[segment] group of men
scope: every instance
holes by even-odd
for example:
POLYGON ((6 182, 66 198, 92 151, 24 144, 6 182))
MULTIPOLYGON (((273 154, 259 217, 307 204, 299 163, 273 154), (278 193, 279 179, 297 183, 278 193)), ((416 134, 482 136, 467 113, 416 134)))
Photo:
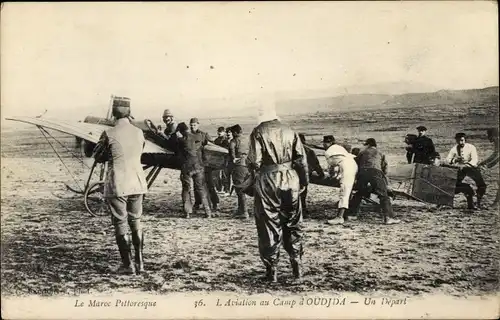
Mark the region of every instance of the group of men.
MULTIPOLYGON (((334 178, 340 183, 340 198, 338 202, 338 211, 334 216, 327 220, 327 224, 342 224, 347 220, 352 220, 356 219, 363 198, 368 197, 372 194, 376 194, 380 200, 382 210, 385 224, 390 225, 400 223, 400 220, 396 219, 389 196, 388 186, 386 177, 388 164, 384 155, 381 151, 377 149, 377 141, 373 138, 369 138, 364 142, 365 149, 361 150, 357 148, 350 149, 350 146, 337 143, 334 135, 327 135, 323 137, 323 147, 328 165, 328 171, 325 173, 320 165, 315 153, 310 147, 305 146, 305 151, 307 156, 310 176, 315 173, 321 178, 329 177, 334 178), (356 190, 353 189, 356 184, 356 190)), ((306 208, 306 193, 302 193, 302 206, 306 208)), ((305 145, 305 137, 301 135, 301 140, 305 145)))
MULTIPOLYGON (((297 279, 301 278, 303 200, 301 196, 307 189, 311 172, 317 170, 318 174, 329 175, 340 180, 341 194, 337 214, 328 221, 333 224, 342 223, 351 216, 355 216, 363 197, 373 192, 379 196, 384 213, 385 223, 392 224, 400 222, 394 216, 388 195, 385 175, 387 168, 385 157, 378 149, 374 138, 366 139, 364 151, 350 152, 336 142, 334 136, 325 136, 323 141, 330 170, 325 174, 318 163, 307 163, 313 157, 304 146, 304 137, 297 134, 278 118, 272 106, 259 109, 258 124, 251 133, 247 151, 243 147, 239 138, 242 132, 238 126, 231 127, 233 138, 229 143, 230 156, 233 167, 232 174, 239 200, 238 213, 247 215, 244 195, 251 187, 254 198, 253 209, 258 237, 260 257, 266 269, 265 279, 276 283, 278 274, 277 269, 281 243, 289 256, 293 275, 297 279), (245 186, 243 182, 248 176, 252 177, 251 186, 245 186), (350 197, 355 182, 357 191, 350 197)), ((141 164, 141 155, 145 142, 143 132, 130 123, 130 100, 125 98, 114 100, 112 113, 116 120, 116 125, 103 133, 94 154, 97 161, 109 161, 104 192, 111 210, 116 239, 122 262, 118 271, 129 274, 144 272, 143 253, 144 237, 141 222, 143 196, 147 191, 147 184, 141 164), (131 229, 132 239, 128 237, 127 222, 131 229), (132 259, 131 243, 136 251, 132 259)), ((186 217, 192 213, 190 194, 193 181, 207 217, 212 215, 206 191, 208 181, 204 163, 203 147, 210 141, 209 135, 199 130, 199 123, 196 118, 190 119, 190 128, 185 124, 174 125, 171 113, 166 109, 163 119, 167 127, 161 134, 169 141, 181 160, 182 195, 186 217)), ((450 162, 473 163, 473 149, 462 144, 462 136, 454 151, 450 152, 450 162)), ((488 166, 493 161, 498 161, 498 154, 496 159, 489 159, 488 166)))
MULTIPOLYGON (((493 143, 495 150, 493 154, 482 162, 478 162, 478 157, 477 150, 475 146, 467 142, 467 135, 461 131, 454 136, 456 144, 452 147, 444 161, 441 161, 440 155, 436 150, 433 141, 426 134, 428 129, 424 126, 419 126, 416 128, 418 135, 407 135, 405 139, 407 152, 406 156, 409 163, 420 163, 429 165, 448 166, 458 168, 457 184, 455 190, 456 194, 462 193, 466 196, 468 209, 473 210, 480 209, 483 205, 482 200, 486 192, 486 184, 481 173, 484 168, 490 168, 496 165, 499 161, 498 140, 498 128, 492 128, 487 130, 487 134, 489 141, 493 143), (465 180, 463 180, 467 177, 474 181, 477 191, 465 180), (475 204, 473 196, 476 195, 477 199, 475 204)), ((494 205, 498 204, 499 198, 499 190, 493 204, 494 205)))
MULTIPOLYGON (((300 264, 303 250, 301 236, 302 209, 299 194, 308 184, 307 161, 302 143, 292 129, 279 121, 274 111, 266 108, 259 114, 259 125, 251 132, 248 154, 237 141, 242 129, 237 126, 233 127, 233 138, 230 142, 230 155, 234 165, 233 174, 236 186, 240 186, 238 177, 247 177, 249 173, 254 177, 254 211, 259 239, 259 251, 266 270, 266 279, 273 282, 277 281, 276 265, 279 257, 280 245, 284 243, 285 250, 289 253, 294 277, 299 278, 301 274, 300 264)), ((144 272, 144 264, 142 254, 144 238, 141 222, 143 196, 147 191, 147 183, 141 164, 141 156, 145 142, 144 133, 130 122, 130 100, 126 98, 113 100, 112 114, 116 121, 114 127, 103 132, 94 152, 96 161, 109 163, 105 184, 104 193, 111 210, 116 239, 122 262, 118 272, 128 274, 144 272), (127 223, 131 228, 132 240, 128 236, 127 223), (131 243, 135 251, 135 258, 132 260, 131 243)), ((185 124, 174 125, 169 112, 165 110, 164 117, 166 128, 162 134, 172 145, 182 160, 181 177, 183 189, 184 210, 187 215, 191 214, 190 200, 187 199, 192 180, 199 194, 207 216, 212 215, 204 189, 203 152, 199 151, 210 141, 210 137, 198 129, 198 120, 194 118, 190 120, 190 131, 185 124)), ((244 191, 242 187, 237 187, 237 193, 244 191)))
MULTIPOLYGON (((163 114, 163 121, 166 127, 164 131, 158 133, 164 138, 169 149, 175 151, 179 161, 181 174, 183 210, 186 218, 190 217, 193 211, 203 207, 206 217, 210 217, 218 211, 219 198, 217 191, 228 194, 231 190, 231 181, 234 186, 241 184, 248 174, 246 159, 248 147, 242 143, 241 138, 243 133, 241 126, 237 124, 226 129, 221 126, 218 130, 218 136, 214 141, 207 132, 199 130, 199 122, 197 118, 190 119, 190 128, 183 122, 176 124, 173 115, 170 110, 166 109, 163 114), (213 170, 205 166, 206 160, 204 148, 210 142, 229 150, 229 157, 224 170, 213 170), (194 207, 191 201, 191 191, 194 187, 195 200, 194 207)), ((238 197, 238 208, 234 215, 235 218, 247 219, 249 217, 246 202, 246 198, 241 188, 235 187, 234 189, 238 197)))

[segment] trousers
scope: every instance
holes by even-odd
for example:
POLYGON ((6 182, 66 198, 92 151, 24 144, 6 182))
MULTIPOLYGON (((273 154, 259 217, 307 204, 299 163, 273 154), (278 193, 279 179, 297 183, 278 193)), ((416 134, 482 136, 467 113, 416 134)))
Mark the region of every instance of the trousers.
POLYGON ((283 245, 291 260, 300 260, 303 254, 302 237, 302 206, 299 197, 299 190, 300 188, 298 174, 293 170, 284 170, 275 172, 259 173, 256 179, 255 185, 254 208, 258 237, 260 258, 266 267, 272 267, 278 262, 280 254, 280 246, 283 245))
POLYGON ((455 191, 456 194, 461 193, 465 194, 467 196, 471 196, 475 193, 472 188, 469 184, 464 183, 463 180, 466 176, 470 177, 476 184, 477 188, 477 197, 479 202, 486 192, 487 187, 485 182, 482 176, 480 169, 475 167, 465 167, 458 171, 456 188, 455 191))
POLYGON ((357 214, 363 197, 369 197, 372 192, 379 197, 384 217, 394 218, 394 214, 388 193, 387 182, 382 171, 372 168, 361 168, 358 173, 356 186, 358 191, 352 196, 351 211, 353 214, 357 214))
POLYGON ((133 195, 118 197, 107 198, 107 202, 111 212, 111 220, 117 235, 127 235, 127 222, 130 227, 131 231, 134 232, 142 230, 141 219, 143 208, 142 204, 143 200, 143 194, 136 194, 138 195, 133 195))
POLYGON ((192 214, 193 208, 191 197, 191 189, 194 184, 194 192, 199 194, 202 203, 206 214, 211 214, 211 209, 208 200, 205 183, 205 172, 202 168, 197 170, 181 170, 181 174, 180 176, 182 187, 182 192, 183 210, 186 215, 192 214))
POLYGON ((338 163, 340 170, 340 198, 338 203, 338 207, 347 209, 349 206, 350 196, 355 182, 358 169, 357 165, 354 159, 349 158, 345 159, 338 163))

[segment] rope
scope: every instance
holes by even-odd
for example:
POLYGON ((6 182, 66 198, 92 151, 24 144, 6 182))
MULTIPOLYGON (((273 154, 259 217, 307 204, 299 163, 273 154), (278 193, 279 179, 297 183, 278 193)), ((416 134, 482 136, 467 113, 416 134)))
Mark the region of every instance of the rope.
POLYGON ((450 193, 449 193, 435 185, 426 180, 422 178, 414 178, 417 180, 421 180, 425 182, 429 185, 435 188, 449 196, 453 196, 454 198, 454 195, 450 193))
MULTIPOLYGON (((72 151, 69 149, 63 144, 48 132, 45 128, 41 127, 38 128, 42 128, 39 130, 43 130, 42 134, 44 132, 50 137, 60 144, 65 150, 73 156, 73 158, 77 159, 80 163, 88 169, 91 169, 85 162, 72 151)), ((94 170, 93 174, 97 175, 97 174, 94 170)))
POLYGON ((37 126, 40 130, 42 134, 45 138, 53 150, 56 154, 59 159, 68 172, 75 182, 82 192, 84 192, 80 185, 74 176, 66 165, 57 151, 52 144, 48 138, 45 134, 44 131, 46 132, 41 126, 37 126))

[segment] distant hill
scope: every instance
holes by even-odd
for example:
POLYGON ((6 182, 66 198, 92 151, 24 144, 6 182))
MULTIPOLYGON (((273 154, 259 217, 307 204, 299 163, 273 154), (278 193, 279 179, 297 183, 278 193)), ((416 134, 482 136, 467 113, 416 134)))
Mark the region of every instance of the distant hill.
POLYGON ((442 90, 430 93, 411 93, 395 96, 385 102, 384 101, 384 106, 401 106, 406 107, 431 105, 464 103, 475 104, 480 103, 482 104, 497 103, 499 98, 499 86, 489 87, 481 89, 455 90, 442 90))
POLYGON ((395 95, 391 94, 354 94, 329 97, 300 99, 278 100, 277 107, 278 114, 290 114, 317 113, 333 111, 348 111, 372 109, 384 109, 396 107, 405 107, 428 106, 456 104, 494 104, 498 103, 499 95, 499 86, 494 86, 481 89, 453 90, 443 90, 427 93, 408 93, 395 95))

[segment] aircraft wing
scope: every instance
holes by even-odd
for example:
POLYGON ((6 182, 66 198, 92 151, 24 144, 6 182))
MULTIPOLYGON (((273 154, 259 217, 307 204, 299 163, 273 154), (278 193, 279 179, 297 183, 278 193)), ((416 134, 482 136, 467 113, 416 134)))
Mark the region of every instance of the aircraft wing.
MULTIPOLYGON (((103 131, 111 127, 100 124, 90 123, 71 121, 67 121, 43 118, 23 117, 12 117, 10 118, 6 118, 6 120, 16 121, 33 125, 44 128, 55 130, 63 133, 72 135, 93 143, 97 143, 103 131)), ((173 152, 167 150, 148 140, 146 142, 143 153, 164 154, 173 154, 173 152)))

